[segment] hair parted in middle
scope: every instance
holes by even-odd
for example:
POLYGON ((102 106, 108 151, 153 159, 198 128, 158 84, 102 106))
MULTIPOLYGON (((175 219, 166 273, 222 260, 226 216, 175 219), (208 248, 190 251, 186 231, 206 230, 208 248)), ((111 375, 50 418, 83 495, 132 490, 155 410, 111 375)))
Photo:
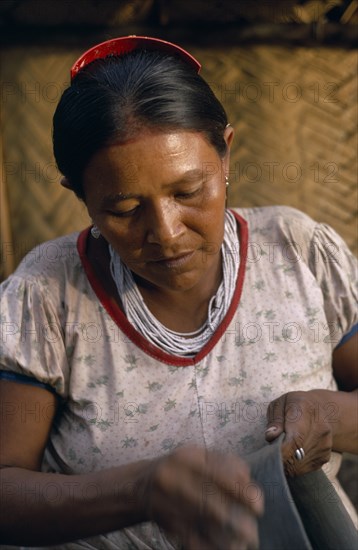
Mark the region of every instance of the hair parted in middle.
POLYGON ((123 143, 137 135, 139 131, 147 129, 159 131, 180 130, 201 132, 222 158, 226 153, 226 144, 223 136, 227 122, 227 116, 224 109, 205 80, 190 66, 175 56, 157 51, 136 50, 121 56, 113 56, 93 61, 77 74, 69 88, 64 91, 54 115, 53 138, 54 152, 59 170, 64 174, 79 198, 85 200, 82 184, 83 171, 94 154, 103 147, 117 143, 123 143))

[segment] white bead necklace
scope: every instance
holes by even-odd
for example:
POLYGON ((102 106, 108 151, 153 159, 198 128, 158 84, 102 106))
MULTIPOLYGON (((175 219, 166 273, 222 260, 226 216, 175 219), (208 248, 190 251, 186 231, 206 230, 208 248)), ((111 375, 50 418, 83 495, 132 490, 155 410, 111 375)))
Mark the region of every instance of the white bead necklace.
POLYGON ((225 217, 225 227, 223 243, 221 248, 222 258, 223 277, 217 292, 211 299, 208 306, 208 316, 206 321, 198 330, 188 333, 179 333, 168 328, 158 321, 146 305, 131 272, 109 244, 110 259, 110 270, 115 283, 123 306, 124 312, 129 322, 147 339, 152 343, 170 354, 188 357, 193 357, 209 340, 225 316, 230 306, 235 289, 239 265, 239 243, 237 235, 237 227, 234 215, 226 210, 225 217))

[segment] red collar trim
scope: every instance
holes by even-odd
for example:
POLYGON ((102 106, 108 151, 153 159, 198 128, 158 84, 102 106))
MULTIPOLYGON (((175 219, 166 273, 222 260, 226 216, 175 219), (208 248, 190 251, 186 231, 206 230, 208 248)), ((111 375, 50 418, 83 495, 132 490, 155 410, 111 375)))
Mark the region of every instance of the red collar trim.
POLYGON ((130 340, 147 354, 156 359, 167 364, 177 366, 191 366, 199 362, 211 351, 218 341, 224 334, 234 315, 240 300, 245 276, 248 244, 248 229, 247 222, 238 214, 234 211, 232 211, 239 225, 240 251, 240 263, 239 270, 235 292, 229 309, 225 317, 211 338, 201 350, 193 358, 185 358, 178 356, 171 355, 152 344, 137 331, 128 321, 126 317, 117 304, 114 304, 110 301, 109 297, 101 285, 87 257, 86 250, 86 246, 90 228, 87 228, 79 234, 77 242, 77 248, 83 266, 88 279, 101 304, 109 314, 113 320, 130 340))

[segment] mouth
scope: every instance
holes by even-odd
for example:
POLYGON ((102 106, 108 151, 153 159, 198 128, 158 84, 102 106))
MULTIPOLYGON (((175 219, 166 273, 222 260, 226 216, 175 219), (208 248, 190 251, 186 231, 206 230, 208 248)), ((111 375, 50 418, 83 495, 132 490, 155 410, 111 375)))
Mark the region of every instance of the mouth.
POLYGON ((194 254, 194 251, 190 251, 177 255, 178 256, 163 257, 153 261, 153 263, 161 265, 167 268, 172 269, 178 268, 183 266, 188 262, 189 262, 194 254))

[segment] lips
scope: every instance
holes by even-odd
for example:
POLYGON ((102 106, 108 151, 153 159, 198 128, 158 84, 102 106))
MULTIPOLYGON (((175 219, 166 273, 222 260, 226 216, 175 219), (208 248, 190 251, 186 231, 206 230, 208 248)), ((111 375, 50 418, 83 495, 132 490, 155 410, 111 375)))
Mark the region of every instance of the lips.
POLYGON ((173 268, 180 267, 184 265, 191 259, 194 254, 194 251, 188 251, 181 253, 174 256, 164 256, 154 260, 152 262, 169 268, 173 268))
POLYGON ((154 262, 161 261, 167 261, 179 259, 193 253, 193 251, 186 251, 174 255, 162 256, 151 261, 156 261, 154 262))

